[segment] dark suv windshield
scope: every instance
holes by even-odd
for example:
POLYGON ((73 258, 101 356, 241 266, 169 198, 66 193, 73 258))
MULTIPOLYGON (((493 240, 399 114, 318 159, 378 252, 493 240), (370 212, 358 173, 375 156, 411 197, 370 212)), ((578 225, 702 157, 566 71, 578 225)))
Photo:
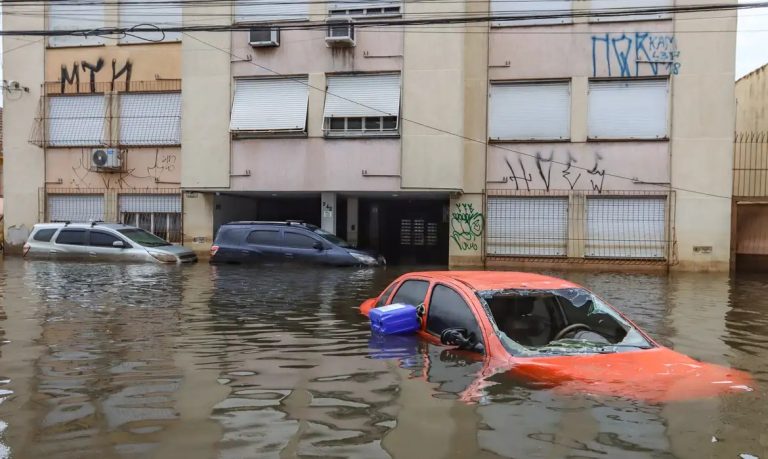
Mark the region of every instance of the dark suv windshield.
POLYGON ((313 232, 333 244, 343 248, 350 248, 351 246, 349 243, 335 235, 320 228, 312 228, 313 232))
POLYGON ((142 229, 121 229, 117 231, 122 234, 134 242, 146 247, 151 247, 168 246, 172 244, 142 229))

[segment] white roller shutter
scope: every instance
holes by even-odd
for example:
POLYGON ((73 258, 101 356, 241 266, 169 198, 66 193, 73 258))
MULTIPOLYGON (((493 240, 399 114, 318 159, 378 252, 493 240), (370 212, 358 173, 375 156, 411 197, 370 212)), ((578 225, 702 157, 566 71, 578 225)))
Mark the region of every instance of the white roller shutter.
POLYGON ((104 219, 104 196, 100 194, 96 195, 65 195, 48 195, 47 200, 47 213, 49 221, 65 221, 78 222, 99 221, 104 219))
POLYGON ((588 112, 588 124, 589 138, 600 139, 658 139, 667 137, 668 115, 668 99, 667 80, 639 80, 635 81, 594 81, 589 83, 588 112))
POLYGON ((570 138, 570 85, 566 82, 559 83, 532 83, 492 84, 490 90, 489 113, 489 138, 499 140, 538 140, 553 139, 564 140, 570 138))
POLYGON ((365 0, 359 0, 355 1, 351 1, 347 2, 341 1, 334 2, 329 5, 329 10, 333 11, 336 10, 361 10, 366 9, 387 8, 400 7, 401 3, 399 1, 365 0))
MULTIPOLYGON (((59 0, 47 2, 47 30, 56 31, 91 30, 105 28, 104 7, 103 1, 95 0, 59 0)), ((90 46, 104 44, 105 38, 98 36, 88 36, 62 35, 49 37, 48 45, 54 47, 90 46)))
POLYGON ((80 95, 76 96, 58 96, 49 98, 49 108, 47 124, 49 145, 54 147, 81 146, 98 146, 104 144, 104 124, 106 113, 105 97, 101 95, 80 95))
MULTIPOLYGON (((179 27, 181 23, 181 5, 170 3, 166 0, 144 0, 140 2, 119 3, 119 19, 120 27, 129 28, 137 26, 179 27)), ((142 43, 162 41, 168 42, 181 40, 181 32, 132 32, 119 39, 123 43, 142 43)))
MULTIPOLYGON (((610 11, 613 9, 629 9, 664 8, 668 8, 674 6, 673 0, 634 0, 630 1, 622 0, 591 0, 590 8, 592 12, 601 12, 610 11)), ((671 17, 671 13, 656 13, 654 14, 615 16, 598 16, 590 17, 590 21, 595 22, 607 22, 632 21, 662 19, 671 17)))
POLYGON ((121 194, 119 197, 119 211, 122 213, 178 213, 182 212, 181 196, 174 194, 121 194))
POLYGON ((324 114, 324 118, 341 117, 366 117, 399 116, 400 96, 400 74, 383 74, 381 75, 332 76, 328 80, 324 114))
POLYGON ((138 93, 136 94, 121 94, 120 99, 120 144, 125 145, 176 145, 180 143, 181 93, 138 93))
POLYGON ((250 23, 282 21, 301 20, 307 20, 309 16, 308 6, 310 2, 306 0, 288 0, 275 2, 274 0, 248 0, 246 1, 240 1, 235 3, 235 22, 241 23, 246 22, 250 23))
POLYGON ((487 213, 487 250, 490 256, 565 256, 567 252, 568 224, 568 199, 564 197, 489 197, 487 213))
POLYGON ((308 81, 307 77, 286 79, 242 79, 236 80, 235 93, 232 109, 230 129, 234 131, 306 131, 308 96, 308 81))
POLYGON ((666 248, 665 228, 666 224, 666 199, 662 197, 641 198, 614 197, 610 198, 596 197, 587 199, 587 237, 585 253, 588 257, 611 258, 650 258, 661 259, 665 258, 666 248))
MULTIPOLYGON (((560 14, 567 15, 571 13, 571 1, 567 0, 557 0, 535 1, 526 0, 522 1, 498 0, 491 0, 491 12, 494 17, 505 16, 505 17, 518 16, 525 17, 537 15, 556 15, 560 14)), ((523 26, 553 24, 561 24, 573 22, 571 17, 560 17, 556 18, 544 18, 509 21, 497 20, 493 21, 490 25, 497 26, 523 26)))

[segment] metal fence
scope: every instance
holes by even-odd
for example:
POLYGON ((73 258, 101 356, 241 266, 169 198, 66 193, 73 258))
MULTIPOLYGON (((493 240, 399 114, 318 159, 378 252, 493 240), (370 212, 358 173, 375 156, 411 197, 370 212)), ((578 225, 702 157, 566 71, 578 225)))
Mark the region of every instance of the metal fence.
POLYGON ((179 243, 183 242, 183 214, 181 189, 175 188, 160 188, 123 190, 109 189, 87 189, 49 188, 40 190, 39 221, 60 221, 81 222, 96 221, 117 222, 139 227, 155 234, 171 242, 179 243))
POLYGON ((601 260, 618 260, 636 262, 671 262, 673 236, 674 192, 618 191, 589 192, 577 191, 531 191, 489 190, 486 203, 486 232, 485 251, 488 258, 533 258, 601 260))
POLYGON ((734 150, 733 181, 733 197, 757 197, 768 196, 768 132, 747 132, 737 134, 735 139, 734 150))

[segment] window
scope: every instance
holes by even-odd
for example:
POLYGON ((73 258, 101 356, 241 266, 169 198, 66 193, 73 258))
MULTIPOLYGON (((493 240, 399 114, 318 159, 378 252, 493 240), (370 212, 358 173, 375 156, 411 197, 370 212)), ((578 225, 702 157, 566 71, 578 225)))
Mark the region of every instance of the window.
POLYGON ((181 196, 177 194, 120 194, 118 202, 122 223, 143 229, 171 242, 182 243, 182 229, 181 196))
POLYGON ((400 15, 400 2, 373 0, 361 1, 338 3, 334 3, 330 4, 329 9, 330 14, 335 16, 340 15, 345 15, 357 17, 391 15, 400 15))
POLYGON ((382 74, 377 75, 333 76, 328 77, 328 90, 326 97, 324 112, 324 129, 327 136, 377 136, 396 135, 399 127, 400 85, 400 74, 382 74))
POLYGON ((52 229, 41 229, 36 232, 32 238, 36 241, 45 242, 49 242, 57 230, 56 227, 52 229))
POLYGON ((406 280, 397 291, 391 302, 393 304, 401 303, 416 306, 418 306, 424 303, 429 284, 427 281, 415 280, 406 280))
POLYGON ((235 23, 271 22, 284 21, 300 21, 307 20, 309 16, 309 2, 305 0, 288 0, 276 2, 272 0, 250 0, 246 2, 235 2, 235 23))
POLYGON ((612 258, 664 259, 666 255, 666 211, 666 197, 594 197, 587 199, 587 237, 585 251, 586 257, 612 258))
POLYGON ((495 196, 488 198, 487 225, 488 236, 487 241, 487 250, 489 255, 504 256, 565 256, 567 252, 568 226, 568 199, 564 197, 507 197, 495 196))
POLYGON ((49 194, 47 198, 47 213, 49 221, 62 221, 77 222, 100 221, 104 220, 104 196, 100 194, 96 195, 79 195, 49 194))
POLYGON ((48 134, 48 144, 53 147, 90 146, 100 146, 105 144, 104 125, 107 110, 104 95, 79 95, 75 96, 57 96, 48 98, 48 118, 47 122, 48 134))
POLYGON ((451 288, 441 285, 436 285, 433 290, 428 310, 426 328, 428 332, 438 336, 447 328, 465 328, 470 334, 474 334, 474 339, 480 343, 484 342, 482 332, 474 315, 471 309, 459 294, 451 288))
POLYGON ((548 82, 546 83, 497 83, 491 85, 489 105, 489 137, 493 140, 567 140, 570 136, 570 82, 548 82))
POLYGON ((306 131, 307 110, 308 102, 308 77, 297 77, 295 78, 263 79, 235 79, 235 91, 231 117, 230 130, 234 132, 238 131, 255 132, 266 134, 302 133, 306 131))
POLYGON ((320 242, 308 236, 292 232, 286 231, 284 235, 285 246, 293 248, 310 249, 314 249, 315 245, 320 242))
POLYGON ((76 245, 84 245, 86 231, 83 229, 62 229, 57 237, 56 242, 57 244, 76 245))
POLYGON ((387 305, 392 292, 397 284, 396 283, 392 283, 385 291, 381 296, 377 302, 375 306, 375 307, 379 307, 387 305))
MULTIPOLYGON (((88 30, 101 29, 105 27, 104 12, 104 2, 99 0, 71 0, 67 1, 47 1, 47 28, 52 31, 67 30, 88 30)), ((49 36, 48 43, 49 47, 68 47, 101 45, 105 43, 105 38, 101 36, 91 35, 87 37, 72 35, 49 36)))
POLYGON ((491 14, 495 17, 507 17, 539 15, 543 15, 562 16, 560 17, 543 18, 519 20, 496 20, 492 22, 491 26, 521 26, 540 25, 563 24, 573 22, 570 17, 571 11, 571 0, 523 1, 491 0, 491 14))
POLYGON ((278 246, 282 245, 282 239, 279 230, 256 230, 249 233, 246 238, 246 242, 250 244, 274 246, 278 246))
MULTIPOLYGON (((121 28, 130 28, 136 26, 146 26, 151 25, 159 27, 178 27, 182 25, 181 14, 181 7, 178 3, 170 2, 166 0, 144 0, 140 2, 119 2, 119 22, 121 28)), ((120 38, 120 43, 144 43, 161 41, 166 42, 181 41, 181 32, 132 32, 120 38)))
POLYGON ((90 245, 92 246, 113 248, 113 243, 117 241, 121 241, 123 240, 111 234, 105 232, 90 230, 90 245))
POLYGON ((179 145, 181 141, 180 136, 181 108, 181 93, 154 93, 120 94, 120 145, 179 145))
POLYGON ((664 139, 668 137, 668 102, 667 79, 662 80, 608 81, 591 81, 589 85, 588 108, 588 138, 593 139, 664 139))
MULTIPOLYGON (((667 8, 674 6, 673 0, 635 0, 627 1, 605 0, 591 0, 591 12, 608 12, 612 10, 621 10, 667 8)), ((633 14, 622 16, 590 16, 590 22, 608 22, 631 21, 649 20, 671 18, 671 13, 660 12, 649 14, 633 14)))

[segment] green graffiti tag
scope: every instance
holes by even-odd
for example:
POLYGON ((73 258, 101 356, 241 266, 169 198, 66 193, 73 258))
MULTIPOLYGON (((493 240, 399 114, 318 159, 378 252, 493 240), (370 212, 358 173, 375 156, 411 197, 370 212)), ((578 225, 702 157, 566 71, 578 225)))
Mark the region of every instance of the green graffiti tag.
POLYGON ((452 212, 451 217, 451 237, 462 251, 467 250, 478 250, 479 246, 478 241, 482 234, 484 223, 484 218, 481 212, 475 211, 471 203, 456 203, 456 211, 452 212))

